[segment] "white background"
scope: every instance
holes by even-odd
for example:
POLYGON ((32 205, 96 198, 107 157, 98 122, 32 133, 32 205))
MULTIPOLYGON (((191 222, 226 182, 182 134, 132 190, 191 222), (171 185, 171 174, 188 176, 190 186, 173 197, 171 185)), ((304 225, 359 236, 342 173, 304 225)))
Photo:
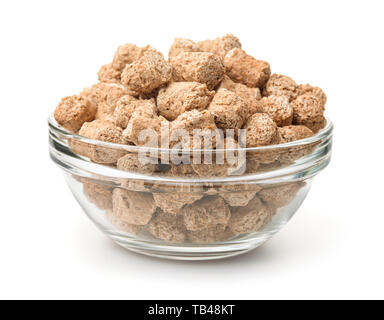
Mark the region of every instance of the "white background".
POLYGON ((384 62, 383 37, 384 25, 382 1, 239 1, 34 1, 1 1, 0 6, 0 129, 1 145, 0 298, 55 298, 198 299, 341 298, 384 298, 384 213, 383 176, 384 62), (289 75, 299 82, 321 86, 328 94, 328 114, 335 123, 334 151, 331 165, 317 177, 307 199, 291 222, 267 244, 249 254, 228 260, 192 263, 157 260, 124 251, 107 239, 85 216, 68 189, 61 173, 48 157, 46 118, 63 96, 71 95, 96 81, 96 72, 101 65, 110 62, 117 45, 129 42, 144 45, 148 43, 166 53, 175 36, 199 39, 214 38, 231 32, 240 38, 246 51, 258 58, 268 60, 275 72, 289 75))

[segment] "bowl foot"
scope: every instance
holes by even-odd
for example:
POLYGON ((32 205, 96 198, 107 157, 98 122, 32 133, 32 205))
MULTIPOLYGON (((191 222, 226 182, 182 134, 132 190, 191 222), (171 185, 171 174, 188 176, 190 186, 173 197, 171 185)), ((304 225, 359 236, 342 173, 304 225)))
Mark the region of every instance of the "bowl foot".
POLYGON ((186 245, 165 245, 150 243, 143 241, 133 240, 125 237, 110 235, 110 238, 116 243, 122 247, 130 251, 148 256, 164 259, 188 261, 201 261, 223 259, 232 257, 246 253, 258 247, 268 239, 262 239, 254 240, 251 242, 236 242, 220 243, 200 246, 186 245))

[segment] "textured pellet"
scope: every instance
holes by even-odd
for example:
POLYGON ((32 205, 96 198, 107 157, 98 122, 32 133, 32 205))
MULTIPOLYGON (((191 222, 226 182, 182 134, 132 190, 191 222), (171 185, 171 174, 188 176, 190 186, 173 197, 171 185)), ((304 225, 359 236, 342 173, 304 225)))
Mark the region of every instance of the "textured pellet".
POLYGON ((261 99, 262 111, 263 112, 268 114, 278 126, 287 126, 292 124, 293 114, 293 109, 289 102, 289 98, 285 96, 278 96, 270 95, 272 96, 265 97, 261 99))
POLYGON ((252 191, 247 192, 247 191, 243 192, 223 193, 219 195, 225 200, 227 204, 233 207, 244 206, 245 206, 253 199, 256 194, 256 192, 252 191))
POLYGON ((322 106, 325 107, 327 101, 327 97, 321 88, 317 87, 314 87, 308 84, 303 84, 305 85, 299 85, 298 88, 298 95, 308 94, 313 95, 318 98, 322 106))
POLYGON ((133 97, 129 95, 125 95, 119 99, 114 110, 113 115, 113 120, 117 126, 118 126, 124 129, 126 128, 131 117, 136 108, 140 101, 140 100, 133 97))
POLYGON ((217 242, 224 241, 234 236, 234 235, 229 228, 223 225, 214 225, 214 226, 206 228, 201 230, 195 231, 188 231, 188 240, 192 242, 192 243, 201 244, 207 244, 217 242))
POLYGON ((215 162, 215 158, 213 158, 212 163, 208 164, 209 163, 205 163, 204 164, 203 159, 201 164, 192 164, 192 166, 195 172, 201 177, 221 177, 228 176, 228 166, 225 164, 216 164, 215 162))
POLYGON ((254 197, 248 204, 247 206, 233 208, 231 211, 231 217, 228 226, 231 231, 236 234, 245 234, 258 231, 267 225, 270 221, 274 212, 272 209, 262 203, 258 197, 254 197))
POLYGON ((88 88, 85 88, 79 95, 87 99, 90 103, 96 107, 100 104, 105 103, 109 105, 115 105, 119 99, 123 96, 127 94, 127 90, 122 85, 114 83, 108 83, 100 82, 88 88))
POLYGON ((257 193, 257 192, 262 189, 256 185, 252 185, 248 187, 250 188, 249 189, 255 189, 253 190, 246 190, 248 188, 241 185, 232 185, 234 186, 221 187, 220 190, 224 190, 226 192, 221 192, 219 193, 220 197, 222 197, 228 205, 232 207, 245 206, 254 198, 257 193))
POLYGON ((187 229, 191 231, 197 231, 202 230, 215 225, 227 225, 230 217, 230 212, 228 207, 222 198, 215 196, 208 196, 198 201, 191 205, 187 206, 183 209, 184 222, 187 229))
POLYGON ((313 133, 310 129, 305 126, 301 125, 289 125, 291 126, 286 126, 279 128, 278 128, 281 138, 281 143, 286 143, 295 141, 307 138, 312 136, 314 134, 313 133))
POLYGON ((135 225, 146 225, 151 219, 153 215, 156 210, 156 206, 153 198, 150 193, 146 193, 129 191, 124 189, 116 188, 113 192, 113 212, 114 216, 127 223, 135 225))
POLYGON ((138 146, 141 146, 150 143, 150 147, 158 148, 161 144, 161 124, 162 120, 158 117, 151 118, 143 115, 138 115, 131 118, 126 129, 123 131, 123 135, 126 140, 138 146), (148 133, 149 137, 145 137, 144 133, 147 132, 143 130, 151 130, 148 133), (140 132, 144 135, 143 139, 140 139, 140 132), (157 138, 157 140, 153 138, 157 138))
POLYGON ((258 172, 258 170, 260 166, 260 162, 256 160, 251 159, 247 159, 246 166, 246 173, 254 173, 258 172))
POLYGON ((99 209, 104 210, 112 209, 112 189, 111 187, 101 183, 92 182, 92 180, 87 179, 83 178, 81 181, 83 185, 83 192, 89 201, 96 205, 99 209))
POLYGON ((120 98, 128 93, 126 89, 121 85, 114 83, 107 83, 101 82, 83 90, 80 95, 89 101, 97 110, 95 117, 95 119, 104 120, 113 120, 113 113, 117 103, 120 98))
POLYGON ((218 128, 225 129, 240 129, 243 125, 245 121, 248 114, 248 105, 243 99, 238 96, 233 92, 223 88, 217 92, 209 106, 208 110, 213 114, 215 122, 218 128))
POLYGON ((264 113, 256 113, 249 118, 245 126, 247 137, 246 138, 247 147, 253 147, 264 146, 279 143, 279 136, 277 126, 276 124, 268 114, 264 113))
POLYGON ((178 82, 183 81, 192 81, 206 84, 209 90, 213 89, 222 81, 224 74, 224 67, 219 57, 211 53, 205 52, 183 52, 170 60, 173 68, 173 79, 178 82))
POLYGON ((137 101, 135 108, 132 114, 132 118, 136 116, 143 116, 149 118, 157 118, 157 109, 155 99, 151 98, 153 99, 144 99, 146 100, 141 99, 137 101))
POLYGON ((114 215, 112 210, 107 210, 106 218, 111 224, 119 230, 130 234, 137 235, 143 230, 144 226, 130 224, 122 220, 114 215))
POLYGON ((325 126, 324 107, 322 101, 314 95, 307 93, 308 94, 301 95, 291 103, 293 110, 293 124, 298 125, 303 125, 309 128, 315 133, 317 132, 325 126))
POLYGON ((183 218, 172 214, 166 213, 160 210, 158 210, 150 222, 147 227, 148 232, 156 238, 167 242, 174 243, 183 243, 186 239, 186 231, 185 227, 183 223, 183 218))
POLYGON ((226 73, 233 81, 242 83, 250 87, 255 87, 262 88, 268 80, 270 76, 271 72, 269 63, 261 60, 258 60, 247 54, 243 49, 235 48, 227 53, 224 59, 224 64, 226 71, 226 73))
MULTIPOLYGON (((286 143, 295 141, 307 138, 313 136, 314 133, 308 128, 304 126, 300 125, 294 125, 290 126, 279 128, 279 132, 281 137, 281 143, 286 143)), ((285 164, 289 164, 296 160, 301 158, 312 153, 317 143, 312 143, 310 144, 290 147, 282 150, 282 151, 279 157, 280 162, 285 164)))
POLYGON ((224 76, 224 78, 220 85, 220 89, 223 88, 231 91, 235 93, 239 97, 245 101, 248 105, 248 113, 247 118, 255 113, 262 112, 262 106, 260 101, 261 97, 260 88, 251 88, 244 85, 240 83, 236 83, 229 78, 228 76, 224 76))
POLYGON ((228 34, 224 36, 213 40, 207 40, 199 41, 197 44, 198 51, 209 52, 213 53, 220 57, 222 59, 224 58, 227 53, 231 50, 235 48, 241 48, 241 44, 239 39, 233 35, 232 34, 228 34))
POLYGON ((196 176, 196 173, 191 165, 192 164, 181 164, 177 165, 171 165, 170 173, 172 176, 181 177, 191 177, 196 176))
POLYGON ((283 207, 287 205, 292 201, 299 190, 303 187, 304 183, 291 183, 289 184, 280 185, 273 187, 264 189, 259 192, 258 195, 263 201, 272 207, 277 209, 283 207))
MULTIPOLYGON (((201 112, 195 109, 193 110, 184 112, 173 121, 171 123, 170 128, 170 132, 171 146, 181 143, 182 147, 186 149, 200 149, 204 148, 204 139, 208 139, 208 144, 210 140, 212 146, 216 146, 216 138, 213 133, 217 130, 216 124, 213 116, 209 111, 205 110, 201 112), (194 130, 198 130, 198 129, 202 130, 200 135, 201 139, 201 144, 199 145, 195 143, 193 134, 194 130), (185 132, 189 134, 189 137, 179 137, 184 135, 185 132)), ((195 134, 195 139, 197 136, 199 135, 195 134)))
MULTIPOLYGON (((116 144, 126 144, 126 140, 122 137, 122 129, 115 126, 113 122, 102 120, 96 120, 84 123, 78 134, 88 138, 116 144)), ((88 157, 95 162, 107 164, 113 164, 126 153, 118 148, 101 146, 75 141, 73 141, 72 148, 75 153, 88 157)))
POLYGON ((240 175, 244 173, 246 168, 246 158, 244 153, 239 154, 238 150, 239 146, 236 140, 230 137, 224 138, 224 144, 220 148, 220 150, 213 151, 211 159, 206 159, 203 154, 199 163, 193 162, 192 167, 197 174, 202 178, 207 177, 222 177, 227 176, 240 175))
MULTIPOLYGON (((264 113, 257 113, 249 118, 245 126, 246 132, 246 141, 247 147, 260 147, 270 145, 279 144, 281 139, 278 130, 276 123, 272 120, 268 114, 264 113)), ((265 150, 247 151, 247 161, 252 160, 259 164, 266 164, 275 162, 278 158, 280 153, 279 150, 265 150)))
POLYGON ((143 174, 153 174, 157 169, 157 164, 151 163, 143 163, 143 159, 142 161, 138 153, 129 153, 117 160, 117 168, 120 170, 140 173, 143 174))
POLYGON ((83 136, 88 138, 93 139, 119 144, 125 144, 125 141, 122 136, 122 128, 116 127, 114 123, 109 121, 99 120, 95 120, 93 121, 84 123, 79 132, 79 134, 83 136))
POLYGON ((94 119, 96 112, 96 108, 86 99, 80 96, 73 95, 69 97, 63 98, 60 103, 55 110, 54 117, 57 123, 69 131, 75 133, 79 131, 83 123, 91 121, 94 119))
POLYGON ((183 206, 191 204, 199 200, 203 197, 203 194, 195 193, 168 192, 170 193, 153 193, 153 195, 156 205, 160 208, 165 212, 173 214, 178 214, 183 206))
POLYGON ((201 111, 207 108, 213 97, 216 92, 208 90, 206 84, 202 84, 197 82, 173 82, 166 87, 160 90, 157 99, 157 105, 159 114, 163 116, 170 121, 175 120, 178 116, 186 111, 189 111, 195 109, 201 111))
POLYGON ((121 76, 121 72, 113 68, 112 64, 106 64, 101 67, 98 73, 98 79, 100 82, 113 83, 120 83, 121 76))
POLYGON ((173 57, 174 57, 183 52, 195 52, 199 51, 195 42, 191 40, 183 38, 175 38, 175 39, 172 45, 169 50, 168 55, 169 60, 173 57))
POLYGON ((170 81, 172 77, 172 68, 165 60, 161 53, 153 49, 146 51, 142 57, 132 63, 127 65, 121 75, 121 81, 128 89, 132 95, 137 96, 144 94, 148 94, 170 81))
POLYGON ((265 87, 263 92, 264 96, 286 96, 290 102, 293 100, 299 95, 298 85, 294 80, 289 77, 282 75, 276 74, 272 74, 267 83, 265 87))
POLYGON ((280 169, 285 166, 285 164, 280 162, 280 159, 281 155, 279 154, 276 156, 272 159, 270 159, 274 161, 264 161, 260 162, 259 169, 258 167, 258 172, 268 172, 280 169))
POLYGON ((112 67, 116 70, 120 71, 121 72, 123 71, 127 64, 130 64, 142 57, 145 52, 151 48, 149 46, 141 48, 133 44, 127 43, 127 44, 119 46, 115 53, 112 64, 112 67))
POLYGON ((167 120, 162 117, 157 117, 157 110, 154 98, 147 100, 138 100, 135 108, 130 118, 126 128, 123 132, 123 135, 126 140, 139 146, 146 144, 149 142, 151 143, 151 147, 160 147, 161 145, 162 134, 161 133, 162 122, 167 120), (140 134, 144 135, 148 129, 152 131, 147 133, 152 135, 145 139, 141 139, 140 134))

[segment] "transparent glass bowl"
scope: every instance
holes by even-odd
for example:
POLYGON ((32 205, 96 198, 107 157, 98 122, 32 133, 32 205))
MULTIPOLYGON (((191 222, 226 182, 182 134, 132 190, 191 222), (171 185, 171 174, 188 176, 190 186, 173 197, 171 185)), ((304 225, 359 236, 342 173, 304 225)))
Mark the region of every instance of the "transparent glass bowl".
MULTIPOLYGON (((49 145, 51 159, 63 170, 67 182, 73 194, 89 218, 109 237, 120 245, 130 250, 144 254, 164 258, 190 260, 200 260, 224 258, 244 253, 259 246, 270 238, 287 223, 303 202, 310 188, 313 177, 328 165, 331 154, 333 125, 328 118, 325 128, 312 137, 289 143, 264 147, 242 149, 246 154, 245 170, 240 174, 228 174, 229 164, 192 166, 187 164, 178 166, 165 164, 155 165, 156 169, 146 170, 145 166, 137 170, 125 171, 116 169, 116 161, 124 156, 134 159, 144 150, 140 147, 114 144, 94 140, 70 133, 58 126, 52 116, 48 119, 49 127, 49 145)), ((161 149, 161 154, 168 154, 175 151, 161 149)), ((215 159, 221 150, 213 150, 215 159)))

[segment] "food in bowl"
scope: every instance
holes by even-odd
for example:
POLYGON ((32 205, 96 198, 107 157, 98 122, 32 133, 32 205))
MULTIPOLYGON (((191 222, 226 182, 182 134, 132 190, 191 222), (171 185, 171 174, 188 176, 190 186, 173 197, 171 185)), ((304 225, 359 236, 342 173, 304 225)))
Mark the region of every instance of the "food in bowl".
POLYGON ((176 38, 169 51, 168 60, 158 51, 149 46, 140 48, 130 43, 118 48, 111 63, 101 67, 98 74, 99 82, 77 94, 62 99, 49 121, 51 156, 65 172, 68 183, 75 196, 91 219, 109 236, 124 247, 146 254, 177 259, 208 259, 225 257, 245 252, 263 243, 282 227, 297 210, 309 190, 312 177, 329 163, 333 125, 324 115, 326 96, 320 88, 307 85, 299 85, 289 77, 272 73, 268 62, 254 58, 243 50, 239 39, 231 34, 217 39, 197 42, 176 38))

